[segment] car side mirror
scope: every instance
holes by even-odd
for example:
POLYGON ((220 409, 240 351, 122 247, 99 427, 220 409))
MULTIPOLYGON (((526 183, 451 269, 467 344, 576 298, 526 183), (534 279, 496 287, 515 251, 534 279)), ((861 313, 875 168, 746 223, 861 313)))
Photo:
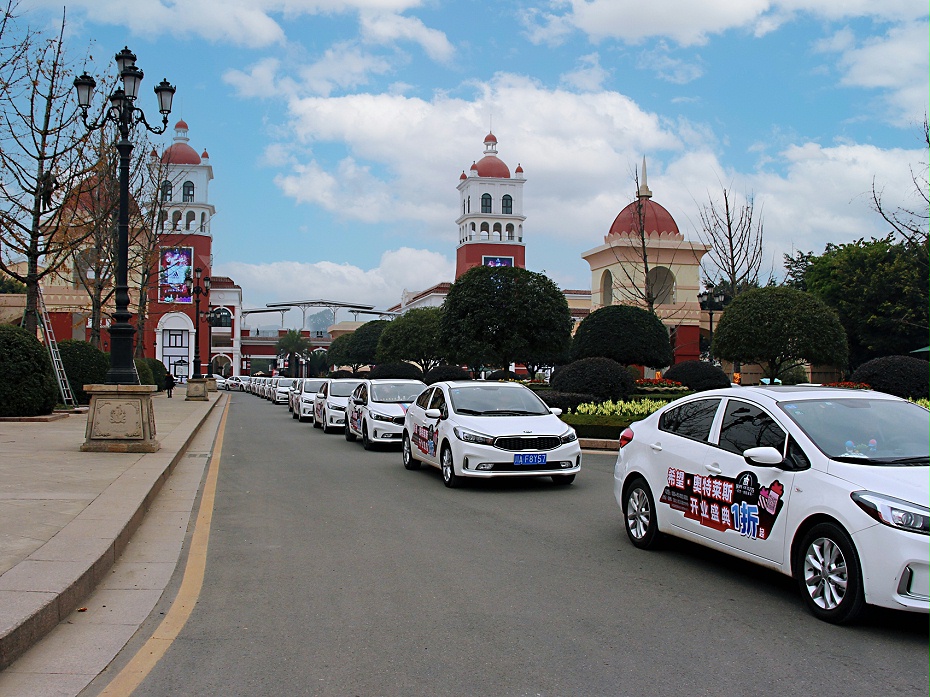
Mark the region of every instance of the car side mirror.
POLYGON ((560 416, 562 413, 562 408, 553 407, 548 409, 553 415, 560 416))
POLYGON ((319 398, 324 400, 325 396, 322 392, 318 392, 315 396, 319 398))
POLYGON ((364 399, 359 397, 356 397, 352 400, 354 405, 362 405, 366 404, 364 399))
POLYGON ((427 409, 424 414, 425 418, 430 419, 440 419, 442 416, 442 412, 438 409, 427 409))
POLYGON ((782 454, 776 448, 769 446, 764 446, 747 449, 743 453, 744 458, 748 464, 765 466, 770 467, 781 465, 784 461, 782 454))

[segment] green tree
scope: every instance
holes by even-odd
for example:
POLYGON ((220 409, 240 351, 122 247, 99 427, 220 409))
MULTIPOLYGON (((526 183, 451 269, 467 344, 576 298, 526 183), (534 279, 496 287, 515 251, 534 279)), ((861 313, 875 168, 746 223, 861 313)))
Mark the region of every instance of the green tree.
POLYGON ((379 340, 383 332, 390 323, 388 320, 373 320, 363 324, 356 329, 349 347, 349 364, 361 366, 374 364, 376 362, 379 340))
POLYGON ((26 286, 18 281, 0 272, 0 294, 26 294, 26 286))
POLYGON ((670 365, 674 360, 668 331, 655 314, 644 309, 630 305, 612 305, 598 309, 582 320, 575 333, 571 348, 572 360, 594 357, 606 357, 624 365, 639 365, 657 367, 670 365))
POLYGON ((380 337, 376 356, 379 363, 406 361, 416 364, 424 373, 441 363, 444 356, 440 342, 440 321, 443 309, 436 307, 425 307, 410 310, 390 322, 384 329, 380 337))
POLYGON ((572 322, 567 302, 558 287, 545 275, 514 267, 495 267, 477 266, 464 273, 452 286, 444 303, 440 326, 440 342, 451 360, 473 366, 489 365, 507 367, 512 363, 534 362, 538 365, 556 360, 565 353, 570 342, 572 322))
POLYGON ((766 378, 775 379, 800 364, 808 362, 845 368, 848 358, 848 347, 845 332, 835 312, 815 296, 796 289, 783 287, 765 287, 748 291, 733 300, 724 312, 715 331, 712 348, 713 355, 726 360, 759 364, 766 378))
POLYGON ((823 255, 812 258, 803 278, 808 291, 822 300, 836 311, 846 332, 850 351, 850 367, 854 368, 871 359, 887 355, 906 354, 927 344, 928 326, 929 285, 927 264, 923 262, 919 245, 908 241, 898 242, 890 234, 882 239, 862 240, 840 245, 828 244, 823 255))
POLYGON ((352 351, 352 345, 355 335, 354 333, 347 333, 336 337, 331 343, 327 351, 327 357, 330 366, 349 366, 352 372, 356 373, 362 364, 354 362, 352 351))
POLYGON ((288 330, 286 334, 281 337, 276 344, 276 348, 279 354, 287 354, 288 368, 287 372, 289 377, 297 377, 298 367, 298 357, 307 353, 311 347, 309 340, 302 336, 298 330, 288 330))

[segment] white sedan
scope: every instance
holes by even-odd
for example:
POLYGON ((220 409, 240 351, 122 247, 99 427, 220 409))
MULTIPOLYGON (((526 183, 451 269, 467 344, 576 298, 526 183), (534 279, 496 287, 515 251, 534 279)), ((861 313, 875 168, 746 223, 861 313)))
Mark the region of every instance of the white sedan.
POLYGON ((329 378, 324 382, 314 399, 314 416, 313 427, 322 429, 326 434, 333 430, 344 429, 345 423, 346 411, 350 395, 361 381, 357 379, 343 378, 329 378))
POLYGON ((301 422, 314 419, 314 398, 326 381, 326 378, 304 378, 299 385, 299 392, 294 396, 294 400, 293 416, 301 422))
POLYGON ((622 432, 615 470, 615 497, 622 510, 629 539, 637 548, 653 548, 664 533, 684 538, 793 576, 812 614, 828 622, 841 623, 854 620, 867 604, 925 613, 930 609, 928 534, 930 487, 930 414, 922 407, 884 393, 834 388, 777 386, 773 387, 739 387, 703 392, 677 400, 622 432))
POLYGON ((560 410, 550 408, 531 390, 517 383, 470 381, 439 382, 423 392, 407 411, 402 439, 404 467, 417 470, 421 461, 440 469, 446 487, 458 487, 466 478, 529 477, 549 476, 557 484, 570 484, 580 470, 582 455, 575 431, 559 419, 560 410))
POLYGON ((426 384, 418 380, 386 379, 363 380, 353 392, 348 404, 348 418, 345 433, 346 440, 355 441, 359 436, 365 449, 370 450, 378 443, 400 442, 404 426, 405 414, 409 406, 426 388, 426 384))

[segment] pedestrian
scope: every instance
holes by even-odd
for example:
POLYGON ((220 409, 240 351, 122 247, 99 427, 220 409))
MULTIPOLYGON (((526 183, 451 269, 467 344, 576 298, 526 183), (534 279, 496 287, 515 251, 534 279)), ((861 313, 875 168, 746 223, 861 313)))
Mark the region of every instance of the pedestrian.
POLYGON ((175 377, 170 373, 167 373, 165 377, 165 388, 167 393, 167 397, 171 399, 174 386, 175 388, 176 382, 175 377))

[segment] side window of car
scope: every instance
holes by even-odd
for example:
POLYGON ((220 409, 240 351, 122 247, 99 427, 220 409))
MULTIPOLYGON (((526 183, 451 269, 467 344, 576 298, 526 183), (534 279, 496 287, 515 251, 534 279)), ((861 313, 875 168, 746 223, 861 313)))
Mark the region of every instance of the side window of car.
POLYGON ((368 386, 364 383, 359 386, 359 396, 366 404, 368 400, 368 386))
POLYGON ((441 389, 436 388, 434 392, 433 396, 430 402, 430 408, 439 410, 443 417, 448 417, 448 412, 445 397, 441 389))
POLYGON ((784 454, 786 443, 786 432, 768 414, 758 407, 746 402, 731 399, 727 404, 720 432, 719 445, 722 449, 741 455, 746 449, 764 446, 772 446, 784 454))
POLYGON ((702 399, 688 402, 677 407, 664 412, 659 421, 659 430, 673 433, 694 440, 707 442, 717 409, 720 403, 720 399, 702 399))
POLYGON ((805 470, 810 468, 810 461, 800 446, 792 436, 788 435, 788 442, 787 455, 785 461, 785 468, 795 471, 805 470))
POLYGON ((328 383, 324 383, 321 388, 320 391, 324 397, 326 397, 328 393, 328 383))
POLYGON ((432 393, 434 389, 425 389, 420 395, 415 402, 417 406, 424 410, 428 409, 429 400, 432 393))

